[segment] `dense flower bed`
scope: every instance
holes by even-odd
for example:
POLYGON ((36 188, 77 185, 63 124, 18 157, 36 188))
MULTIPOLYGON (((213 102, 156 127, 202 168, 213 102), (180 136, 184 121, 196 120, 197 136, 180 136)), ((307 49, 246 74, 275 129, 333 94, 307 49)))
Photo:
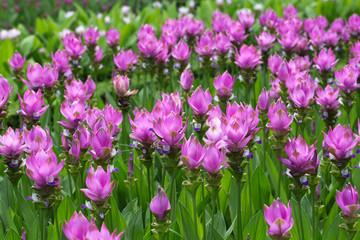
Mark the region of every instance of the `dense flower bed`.
POLYGON ((360 71, 360 17, 355 13, 346 18, 337 18, 332 21, 323 16, 303 18, 294 5, 285 6, 279 15, 271 8, 254 7, 254 11, 244 8, 232 15, 227 12, 230 3, 219 2, 219 9, 206 13, 213 5, 189 3, 189 8, 181 8, 177 19, 167 16, 176 3, 165 5, 168 11, 163 11, 160 2, 153 5, 153 15, 128 13, 121 21, 126 24, 119 28, 114 21, 119 6, 110 11, 108 20, 95 16, 93 24, 84 27, 74 24, 77 18, 88 20, 88 15, 79 9, 58 27, 51 21, 39 20, 37 27, 38 36, 30 35, 23 39, 24 31, 1 42, 1 52, 7 63, 0 67, 0 112, 1 120, 0 153, 2 157, 0 185, 0 236, 4 239, 222 239, 358 239, 359 197, 356 188, 360 186, 359 154, 360 71), (142 18, 153 19, 154 25, 143 23, 137 32, 131 22, 142 18), (204 19, 196 17, 196 6, 203 13, 204 19), (59 36, 50 34, 52 30, 59 32, 59 36))

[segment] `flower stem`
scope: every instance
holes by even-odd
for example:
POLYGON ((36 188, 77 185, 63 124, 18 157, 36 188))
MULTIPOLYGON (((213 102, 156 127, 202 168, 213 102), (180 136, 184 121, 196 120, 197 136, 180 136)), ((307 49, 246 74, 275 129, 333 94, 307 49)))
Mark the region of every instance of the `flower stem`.
POLYGON ((237 210, 237 232, 237 240, 241 240, 242 238, 242 225, 241 220, 242 222, 241 215, 241 188, 242 190, 241 181, 241 177, 237 177, 236 179, 237 181, 238 193, 237 210))
MULTIPOLYGON (((202 215, 203 232, 203 239, 207 239, 206 236, 206 225, 205 212, 205 208, 204 211, 202 215)), ((205 190, 204 186, 204 182, 201 184, 202 188, 202 201, 206 200, 205 199, 205 197, 204 190, 205 190)))
POLYGON ((316 233, 316 221, 315 206, 315 192, 316 190, 311 192, 312 202, 312 227, 313 235, 313 239, 316 239, 317 234, 316 233))
POLYGON ((211 224, 210 239, 214 238, 213 237, 214 226, 214 222, 216 207, 216 198, 213 198, 212 201, 212 220, 211 224))
POLYGON ((57 215, 57 208, 53 208, 54 223, 55 225, 57 235, 58 239, 59 240, 61 239, 61 235, 59 229, 59 225, 57 215))
MULTIPOLYGON (((151 184, 152 186, 151 175, 151 166, 149 167, 147 167, 147 178, 148 186, 149 202, 151 201, 152 197, 152 188, 151 184)), ((152 214, 150 210, 149 222, 150 220, 149 224, 151 224, 148 226, 151 226, 152 220, 152 214)))
POLYGON ((306 240, 304 238, 304 232, 303 228, 302 215, 301 203, 301 199, 297 199, 297 203, 299 215, 300 227, 299 232, 300 230, 300 237, 301 235, 300 239, 302 240, 306 240))
POLYGON ((196 191, 197 193, 196 188, 194 192, 193 190, 191 193, 192 202, 193 210, 194 219, 192 220, 194 220, 194 224, 196 232, 196 234, 198 233, 197 220, 197 216, 196 201, 196 191))

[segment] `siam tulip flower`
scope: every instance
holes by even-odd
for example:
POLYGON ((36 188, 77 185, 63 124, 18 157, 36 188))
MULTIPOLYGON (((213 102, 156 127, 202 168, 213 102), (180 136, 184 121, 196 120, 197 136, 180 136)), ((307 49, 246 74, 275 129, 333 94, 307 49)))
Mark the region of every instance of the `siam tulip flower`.
POLYGON ((5 105, 8 99, 10 94, 11 94, 13 90, 13 85, 10 89, 9 83, 0 73, 0 116, 2 116, 7 112, 3 111, 5 110, 7 106, 5 105))
POLYGON ((261 26, 265 26, 271 29, 275 29, 277 25, 278 21, 278 17, 274 10, 273 10, 270 8, 268 8, 264 14, 263 12, 259 18, 259 21, 261 26))
POLYGON ((81 189, 81 191, 83 191, 85 195, 93 201, 95 205, 102 205, 110 198, 112 190, 114 189, 115 185, 115 181, 111 181, 111 173, 109 165, 106 173, 103 168, 100 166, 97 168, 95 172, 92 166, 90 166, 89 174, 87 178, 86 179, 86 183, 87 189, 81 189))
POLYGON ((205 150, 201 144, 194 135, 191 135, 189 139, 187 140, 185 139, 183 145, 182 143, 181 151, 182 155, 181 159, 188 169, 195 169, 199 168, 201 164, 205 154, 205 150))
POLYGON ((319 87, 316 92, 317 93, 317 97, 315 97, 317 103, 325 109, 331 110, 330 109, 334 110, 338 109, 339 105, 339 101, 337 99, 339 95, 339 89, 332 88, 331 85, 327 85, 323 91, 323 89, 319 87))
POLYGON ((272 34, 268 32, 263 31, 259 36, 260 37, 255 37, 263 53, 264 52, 268 52, 268 50, 272 48, 274 45, 273 43, 276 39, 275 35, 272 34))
POLYGON ((94 62, 97 63, 101 62, 101 60, 106 56, 104 55, 103 54, 103 50, 100 46, 96 46, 95 49, 95 55, 94 62))
POLYGON ((220 56, 224 56, 231 50, 232 46, 232 44, 229 38, 223 33, 217 33, 215 37, 215 47, 217 52, 220 56))
POLYGON ((317 49, 321 47, 325 39, 326 33, 324 29, 320 29, 317 25, 315 28, 313 28, 309 34, 309 36, 311 40, 312 45, 317 49))
POLYGON ((26 79, 21 78, 22 81, 28 86, 34 90, 41 89, 44 87, 43 73, 44 71, 41 65, 37 63, 36 63, 32 66, 30 62, 29 63, 27 69, 27 77, 29 81, 24 80, 26 79))
POLYGON ((202 118, 205 116, 209 109, 212 101, 212 97, 210 92, 208 88, 205 93, 200 85, 193 93, 192 95, 187 98, 189 106, 193 109, 194 115, 196 115, 200 117, 198 118, 202 118))
POLYGON ((79 159, 81 154, 80 141, 78 139, 74 138, 73 137, 71 148, 68 150, 70 163, 69 165, 71 165, 77 162, 78 162, 79 159))
POLYGON ((330 48, 332 47, 335 48, 337 46, 338 42, 340 39, 340 35, 338 35, 338 33, 332 30, 328 30, 326 33, 326 35, 324 37, 324 41, 326 42, 326 46, 330 48))
POLYGON ((188 59, 190 56, 192 51, 189 48, 188 44, 182 39, 178 42, 178 44, 173 47, 171 52, 173 57, 182 64, 186 64, 188 63, 188 59))
POLYGON ((216 146, 221 140, 225 140, 226 138, 226 137, 222 131, 221 126, 221 120, 217 117, 210 119, 207 120, 207 124, 209 127, 209 129, 205 132, 206 138, 203 139, 206 144, 209 145, 213 142, 216 146))
POLYGON ((351 45, 350 52, 354 58, 360 58, 360 41, 357 41, 352 47, 351 45))
POLYGON ((76 213, 78 212, 74 212, 73 216, 71 217, 69 221, 65 221, 63 225, 63 231, 65 235, 68 239, 85 240, 90 225, 88 221, 82 213, 83 212, 76 213))
POLYGON ((86 126, 83 124, 80 124, 74 134, 74 140, 78 140, 80 145, 80 149, 83 150, 87 150, 90 144, 90 133, 86 126))
POLYGON ((341 33, 343 31, 344 27, 344 22, 342 18, 336 18, 332 23, 330 27, 330 30, 334 31, 338 33, 341 33))
POLYGON ((129 88, 130 81, 128 77, 125 75, 116 75, 118 76, 113 77, 113 81, 114 87, 115 92, 118 97, 129 97, 137 93, 139 91, 137 90, 130 91, 129 88))
POLYGON ((212 29, 217 33, 225 31, 228 27, 227 22, 230 18, 227 14, 224 14, 219 11, 220 10, 216 10, 213 12, 212 21, 212 29))
POLYGON ((87 232, 85 239, 88 240, 100 240, 104 239, 109 240, 120 240, 124 232, 122 232, 119 234, 116 233, 116 229, 113 233, 110 234, 110 233, 106 226, 104 222, 102 223, 101 230, 99 231, 94 221, 92 221, 87 232))
POLYGON ((245 35, 245 30, 243 25, 239 22, 234 22, 234 23, 231 27, 227 29, 226 34, 229 38, 232 43, 238 47, 239 47, 242 42, 246 39, 248 35, 245 35))
POLYGON ((44 102, 44 98, 40 90, 36 92, 30 89, 29 89, 25 91, 23 99, 21 98, 19 92, 18 94, 20 105, 21 110, 17 111, 17 113, 23 116, 28 120, 39 120, 43 114, 47 109, 50 105, 47 105, 43 107, 44 102))
POLYGON ((123 118, 123 113, 116 108, 115 110, 111 105, 107 104, 102 111, 102 113, 108 123, 112 123, 114 125, 115 129, 115 133, 119 133, 121 131, 120 128, 120 123, 121 125, 123 118))
POLYGON ((193 73, 189 70, 191 69, 185 69, 182 73, 180 77, 180 81, 179 82, 181 86, 184 91, 188 91, 191 90, 194 79, 193 73))
POLYGON ((101 127, 95 132, 92 131, 90 134, 90 145, 93 150, 89 151, 94 160, 97 161, 107 164, 116 153, 116 151, 112 149, 112 142, 113 140, 111 131, 108 130, 103 127, 101 127))
POLYGON ((203 160, 203 167, 211 174, 215 175, 223 168, 223 164, 225 160, 226 156, 226 154, 224 150, 219 150, 214 144, 210 144, 210 145, 205 146, 205 154, 203 160))
POLYGON ((282 136, 281 132, 282 133, 286 133, 291 130, 290 126, 293 120, 293 117, 288 115, 286 107, 281 99, 280 99, 275 102, 272 103, 269 108, 268 113, 270 123, 266 123, 268 124, 266 126, 270 128, 274 131, 275 135, 282 136), (279 133, 280 135, 277 134, 279 133))
POLYGON ((137 36, 139 40, 141 40, 148 36, 148 35, 152 35, 155 36, 155 32, 152 26, 148 24, 143 24, 145 25, 142 25, 137 36))
POLYGON ((239 11, 238 16, 240 23, 247 29, 251 28, 254 24, 255 22, 255 14, 251 14, 251 11, 248 9, 243 9, 239 11))
POLYGON ((132 132, 129 136, 133 139, 137 141, 142 144, 145 148, 151 145, 155 142, 157 138, 153 131, 150 129, 153 129, 154 121, 154 120, 151 114, 145 109, 142 110, 134 113, 135 117, 133 121, 129 116, 130 125, 131 125, 132 132))
POLYGON ((183 121, 181 116, 173 112, 172 112, 168 115, 158 119, 154 124, 154 125, 153 129, 156 135, 162 140, 158 142, 159 145, 163 147, 164 153, 167 153, 171 148, 175 148, 179 147, 180 143, 180 141, 184 138, 186 129, 187 127, 187 121, 183 127, 183 121))
POLYGON ((360 19, 359 15, 358 15, 355 13, 349 17, 348 22, 348 27, 350 28, 351 32, 352 35, 357 36, 357 35, 360 31, 360 19))
POLYGON ((290 205, 290 200, 287 207, 283 204, 279 198, 275 200, 274 200, 270 207, 266 205, 264 205, 264 215, 265 219, 269 226, 270 227, 267 233, 272 239, 284 239, 282 240, 288 239, 291 237, 290 230, 293 226, 294 225, 294 221, 292 217, 292 211, 290 205))
POLYGON ((339 71, 335 69, 335 77, 337 81, 335 81, 335 84, 346 94, 350 94, 360 87, 360 84, 357 83, 357 79, 359 75, 359 69, 350 65, 346 65, 345 67, 341 68, 341 70, 339 71))
POLYGON ((268 66, 270 70, 273 75, 277 75, 278 71, 279 68, 282 63, 282 60, 280 56, 276 53, 275 54, 269 57, 268 62, 268 66))
POLYGON ((93 25, 92 27, 91 25, 86 31, 84 35, 83 35, 85 42, 88 47, 94 48, 96 46, 98 39, 99 41, 100 36, 98 30, 94 29, 93 25))
POLYGON ((296 8, 291 4, 289 4, 288 7, 284 7, 283 10, 284 18, 290 18, 297 17, 297 8, 296 8))
POLYGON ((45 152, 53 147, 53 142, 49 132, 49 130, 47 126, 46 131, 39 126, 33 126, 33 127, 30 131, 26 129, 24 129, 24 137, 26 148, 31 152, 38 152, 42 148, 45 152))
POLYGON ((270 94, 266 89, 265 87, 264 87, 258 98, 257 107, 262 111, 267 111, 269 107, 270 103, 270 94))
POLYGON ((35 182, 35 188, 38 189, 46 188, 48 186, 59 186, 60 182, 59 174, 63 168, 65 161, 66 160, 62 160, 58 165, 57 158, 52 149, 45 151, 41 149, 37 152, 32 152, 26 159, 26 168, 27 166, 26 172, 29 177, 35 182))
POLYGON ((215 42, 212 36, 212 32, 208 32, 208 29, 200 38, 196 43, 195 50, 199 55, 203 57, 208 59, 209 58, 214 54, 215 47, 215 42))
POLYGON ((52 64, 57 70, 63 74, 67 72, 70 68, 69 62, 69 58, 65 50, 58 50, 54 53, 56 54, 51 53, 52 63, 52 64))
POLYGON ((73 102, 71 103, 66 99, 61 105, 60 110, 61 114, 68 120, 68 122, 64 121, 58 121, 58 123, 66 128, 71 129, 76 129, 78 125, 84 121, 88 113, 88 110, 83 102, 77 99, 73 102))
POLYGON ((21 56, 21 54, 16 51, 13 55, 11 59, 8 62, 11 67, 15 73, 19 73, 22 70, 26 60, 26 58, 21 56))
POLYGON ((175 33, 171 31, 165 31, 165 33, 163 29, 163 32, 161 36, 160 40, 162 43, 170 48, 171 48, 175 46, 177 41, 176 33, 175 33))
POLYGON ((81 39, 76 37, 75 35, 70 35, 72 36, 67 35, 63 40, 63 43, 66 51, 69 56, 74 60, 76 60, 80 58, 82 54, 86 51, 86 49, 82 43, 81 39))
POLYGON ((301 71, 305 71, 309 70, 309 68, 311 65, 311 59, 310 61, 309 56, 303 56, 305 57, 298 56, 297 58, 296 56, 294 63, 295 61, 296 69, 297 69, 301 71))
POLYGON ((161 42, 159 41, 158 40, 155 35, 152 35, 148 34, 143 37, 145 38, 140 39, 137 45, 139 50, 140 55, 146 59, 150 58, 154 58, 160 53, 162 46, 161 42))
POLYGON ((189 39, 193 39, 198 36, 199 36, 203 33, 205 25, 203 21, 202 20, 198 20, 194 18, 193 19, 186 17, 185 17, 181 19, 183 20, 186 19, 186 23, 185 21, 186 27, 186 34, 189 39))
POLYGON ((353 154, 353 150, 358 142, 357 137, 353 137, 354 135, 350 128, 343 126, 339 124, 333 130, 330 126, 327 134, 323 132, 324 138, 324 143, 327 147, 327 151, 328 151, 331 159, 335 164, 340 169, 346 166, 346 165, 351 158, 355 156, 353 154))
POLYGON ((120 33, 114 28, 110 28, 106 34, 107 44, 112 48, 117 47, 119 45, 120 37, 120 33))
POLYGON ((42 79, 45 87, 50 88, 54 88, 54 87, 58 82, 59 72, 54 68, 50 65, 46 65, 46 63, 43 69, 43 74, 42 79))
POLYGON ((152 112, 153 117, 154 117, 156 121, 157 119, 163 117, 161 116, 166 116, 172 112, 181 115, 183 114, 183 102, 180 97, 180 93, 178 92, 174 92, 170 94, 161 93, 162 99, 162 101, 158 100, 152 112))
POLYGON ((241 124, 246 124, 248 128, 248 135, 255 135, 258 131, 260 128, 257 127, 259 120, 258 116, 259 114, 257 109, 254 110, 251 106, 251 105, 238 104, 235 102, 232 104, 228 103, 227 105, 226 112, 226 118, 229 122, 233 121, 242 122, 241 124))
POLYGON ((313 66, 321 72, 319 73, 329 72, 337 64, 338 60, 333 52, 330 47, 330 49, 327 52, 326 49, 322 49, 319 54, 314 56, 314 63, 317 65, 313 66))
POLYGON ((236 48, 235 64, 246 71, 252 70, 258 65, 262 63, 260 60, 261 59, 261 55, 259 54, 257 50, 253 45, 249 46, 248 46, 244 44, 240 49, 239 53, 237 49, 236 48))
POLYGON ((328 23, 327 18, 321 15, 319 16, 315 19, 315 23, 319 28, 324 29, 328 26, 328 23))
POLYGON ((138 63, 137 59, 137 55, 130 49, 125 51, 125 50, 122 49, 117 55, 113 57, 113 59, 115 64, 121 72, 126 72, 130 70, 138 63))
POLYGON ((357 211, 359 210, 360 206, 358 203, 359 197, 359 196, 355 186, 354 189, 350 183, 348 183, 345 187, 342 192, 336 190, 336 201, 339 206, 344 212, 340 213, 343 217, 354 217, 357 211))
POLYGON ((22 154, 26 147, 24 144, 24 139, 19 130, 19 129, 14 130, 10 127, 9 127, 4 134, 4 135, 0 136, 0 142, 3 146, 0 146, 0 154, 9 159, 11 159, 16 160, 20 158, 22 154))
POLYGON ((221 76, 220 74, 214 79, 213 83, 214 87, 217 91, 217 97, 218 95, 220 99, 225 98, 227 99, 231 97, 231 94, 232 88, 235 82, 235 80, 226 70, 221 76))
POLYGON ((69 85, 67 81, 65 84, 65 97, 69 102, 73 102, 77 99, 82 102, 85 102, 90 99, 94 92, 96 86, 94 81, 90 78, 89 77, 85 83, 79 80, 73 79, 69 85))
POLYGON ((296 33, 292 31, 288 31, 288 32, 282 34, 280 39, 278 39, 278 41, 282 46, 282 48, 286 51, 290 51, 294 50, 297 45, 297 42, 299 38, 297 33, 296 33))
POLYGON ((171 207, 169 200, 165 191, 160 186, 158 189, 158 194, 151 200, 150 205, 150 209, 151 211, 154 215, 156 219, 161 220, 166 219, 169 211, 170 211, 171 207))
POLYGON ((309 49, 309 42, 307 38, 307 37, 302 36, 298 36, 298 38, 296 48, 296 52, 301 56, 305 55, 309 49))
POLYGON ((292 175, 300 175, 313 170, 317 169, 319 163, 319 159, 316 153, 316 143, 308 147, 305 140, 299 134, 298 139, 294 138, 286 143, 285 147, 285 151, 289 159, 283 158, 278 156, 278 159, 288 168, 289 168, 292 175))
POLYGON ((289 96, 291 100, 295 105, 296 108, 306 108, 311 104, 314 99, 315 89, 316 91, 317 86, 315 82, 313 82, 310 84, 304 81, 296 86, 292 91, 289 91, 289 96))

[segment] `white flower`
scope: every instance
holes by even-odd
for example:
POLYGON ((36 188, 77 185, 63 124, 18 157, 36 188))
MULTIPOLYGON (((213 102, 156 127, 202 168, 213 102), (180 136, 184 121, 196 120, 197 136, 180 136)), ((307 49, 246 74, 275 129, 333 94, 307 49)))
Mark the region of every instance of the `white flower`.
POLYGON ((152 6, 154 7, 152 8, 161 8, 162 6, 161 2, 157 1, 155 2, 154 2, 152 6))
POLYGON ((59 34, 61 38, 63 38, 68 34, 72 32, 68 29, 63 29, 59 34))
POLYGON ((189 7, 193 9, 194 8, 196 4, 195 1, 191 0, 189 3, 189 7))
POLYGON ((98 13, 97 16, 98 19, 100 19, 104 16, 103 15, 102 13, 98 13))
POLYGON ((178 9, 178 13, 181 17, 182 16, 186 15, 189 11, 189 8, 185 7, 181 7, 178 9))
POLYGON ((111 20, 109 16, 105 16, 104 20, 106 24, 112 23, 111 22, 111 20))
POLYGON ((8 31, 6 30, 1 30, 0 33, 0 39, 3 40, 7 39, 8 37, 8 31))
POLYGON ((255 4, 253 8, 256 12, 257 11, 262 12, 264 8, 263 4, 259 3, 257 4, 255 4))
POLYGON ((224 3, 223 0, 216 0, 216 4, 219 6, 223 6, 224 3))
POLYGON ((85 27, 81 25, 79 26, 75 29, 75 32, 78 34, 80 34, 85 32, 85 27))
POLYGON ((122 7, 122 13, 124 16, 129 15, 130 11, 130 7, 125 5, 125 6, 122 7))
POLYGON ((12 39, 18 37, 21 33, 22 32, 17 29, 12 29, 8 31, 8 38, 12 39))
POLYGON ((65 18, 67 18, 67 19, 72 17, 73 16, 75 12, 73 11, 69 11, 65 13, 65 18))

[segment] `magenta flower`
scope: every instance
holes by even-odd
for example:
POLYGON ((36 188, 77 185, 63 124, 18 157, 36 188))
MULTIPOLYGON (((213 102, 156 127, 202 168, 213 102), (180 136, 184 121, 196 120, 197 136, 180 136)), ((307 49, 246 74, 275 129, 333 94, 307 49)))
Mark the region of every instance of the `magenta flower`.
POLYGON ((159 120, 158 119, 163 117, 164 116, 168 116, 172 111, 176 114, 181 115, 183 114, 183 101, 181 100, 179 92, 174 92, 170 94, 168 94, 162 93, 162 98, 163 100, 161 101, 158 99, 151 113, 155 120, 159 120))
POLYGON ((44 102, 44 98, 40 90, 36 92, 30 89, 29 89, 25 91, 23 99, 21 98, 19 92, 18 94, 20 105, 21 110, 17 111, 17 113, 23 116, 27 119, 32 120, 39 120, 43 114, 47 109, 50 105, 47 105, 43 107, 44 102))
POLYGON ((290 200, 287 207, 283 204, 279 198, 275 200, 274 200, 270 207, 266 205, 264 205, 264 217, 270 228, 267 232, 268 235, 274 239, 288 239, 292 236, 289 232, 292 227, 293 227, 294 223, 294 221, 292 217, 292 211, 290 205, 290 200))
POLYGON ((94 62, 96 63, 100 63, 101 61, 105 56, 104 54, 103 56, 103 50, 100 46, 96 46, 95 48, 96 52, 95 50, 95 55, 94 62))
POLYGON ((82 124, 81 125, 80 124, 74 134, 74 140, 78 140, 80 145, 81 150, 82 149, 86 149, 87 150, 90 144, 90 133, 86 126, 82 124))
POLYGON ((201 144, 194 135, 191 135, 189 139, 187 140, 185 139, 183 144, 182 145, 181 151, 182 155, 181 160, 184 162, 188 169, 194 169, 198 168, 201 164, 205 154, 205 150, 201 144))
POLYGON ((59 73, 57 69, 54 68, 50 65, 46 65, 46 63, 43 69, 43 74, 42 79, 45 87, 51 88, 55 88, 54 87, 58 82, 59 73))
POLYGON ((359 75, 359 71, 358 67, 354 67, 350 65, 346 65, 345 67, 341 68, 341 70, 339 71, 335 70, 335 77, 337 81, 335 81, 335 83, 345 94, 349 94, 353 92, 360 87, 360 84, 357 83, 357 79, 359 75))
POLYGON ((284 50, 289 51, 293 50, 297 45, 297 42, 299 38, 297 33, 296 33, 292 31, 288 31, 282 34, 281 33, 281 38, 277 40, 282 46, 284 50))
POLYGON ((230 38, 229 38, 223 33, 219 33, 215 35, 215 48, 217 52, 220 56, 224 56, 229 52, 232 47, 232 42, 231 44, 230 38))
POLYGON ((60 72, 64 74, 65 73, 70 69, 69 60, 69 58, 65 50, 58 50, 54 53, 56 54, 51 53, 52 63, 53 66, 60 72))
POLYGON ((42 149, 46 151, 52 148, 53 144, 52 138, 50 136, 49 130, 50 129, 46 128, 46 131, 39 126, 33 126, 33 128, 29 131, 26 129, 24 129, 24 136, 25 144, 28 149, 31 152, 36 152, 42 149))
POLYGON ((103 205, 106 201, 111 195, 111 193, 115 186, 115 181, 111 181, 111 174, 110 167, 107 168, 107 172, 104 171, 104 170, 100 165, 96 170, 94 174, 94 170, 92 166, 90 166, 89 174, 87 178, 86 179, 86 185, 88 189, 81 189, 87 197, 91 199, 96 205, 103 205))
POLYGON ((205 93, 200 85, 193 93, 190 98, 188 95, 188 102, 189 106, 193 109, 194 114, 199 116, 201 117, 205 116, 209 109, 210 105, 212 101, 212 97, 210 92, 208 88, 205 93))
POLYGON ((333 52, 330 47, 330 49, 326 52, 326 49, 322 49, 319 54, 314 56, 314 63, 317 65, 313 66, 320 71, 320 73, 331 71, 332 68, 337 64, 338 60, 333 52))
POLYGON ((203 167, 211 174, 216 174, 223 168, 223 164, 225 160, 226 156, 226 154, 224 150, 219 150, 214 144, 210 144, 210 145, 205 146, 205 154, 203 160, 203 167))
POLYGON ((117 55, 113 57, 114 62, 115 64, 121 72, 125 72, 131 70, 135 64, 136 65, 138 63, 137 59, 137 55, 130 49, 126 51, 122 49, 117 55))
POLYGON ((348 217, 354 217, 354 216, 359 209, 360 205, 358 204, 359 196, 355 186, 354 189, 350 183, 348 183, 345 187, 342 192, 336 190, 336 201, 340 208, 344 211, 343 214, 344 215, 348 217))
POLYGON ((293 120, 293 117, 288 115, 286 107, 281 99, 280 99, 271 104, 268 111, 268 115, 270 123, 267 123, 267 127, 271 128, 273 131, 278 132, 282 132, 291 130, 290 126, 293 120))
POLYGON ((237 46, 241 46, 239 45, 246 39, 248 35, 245 35, 245 30, 243 25, 239 22, 235 22, 231 27, 227 29, 226 34, 229 38, 232 43, 237 46))
POLYGON ((64 166, 65 160, 62 160, 58 165, 57 158, 52 149, 45 152, 42 148, 37 152, 32 152, 26 159, 26 168, 27 166, 26 173, 35 183, 36 188, 43 188, 49 185, 52 186, 60 184, 60 179, 58 176, 64 166))
POLYGON ((82 213, 83 212, 76 213, 78 212, 74 212, 73 216, 70 218, 69 222, 65 221, 63 225, 63 231, 65 235, 68 239, 81 240, 85 240, 90 225, 88 221, 82 213))
POLYGON ((258 98, 257 106, 260 110, 264 110, 264 111, 268 110, 270 102, 270 94, 266 89, 265 87, 264 87, 258 98))
POLYGON ((26 60, 26 58, 21 56, 21 54, 16 51, 13 55, 11 59, 8 62, 11 67, 16 74, 22 70, 26 60))
POLYGON ((5 110, 7 106, 5 104, 7 101, 9 97, 13 90, 13 86, 10 88, 9 82, 0 74, 0 116, 4 115, 7 112, 3 111, 5 110))
POLYGON ((255 37, 260 47, 263 52, 266 52, 274 46, 273 42, 276 40, 276 36, 268 32, 263 31, 259 36, 260 37, 255 37))
POLYGON ((239 11, 238 16, 240 23, 247 29, 251 27, 255 22, 255 14, 251 14, 251 11, 248 9, 243 9, 239 11))
POLYGON ((90 47, 94 47, 96 46, 96 42, 99 40, 100 36, 98 31, 93 28, 95 27, 91 26, 86 30, 86 31, 84 35, 83 35, 86 45, 90 47))
POLYGON ((189 69, 185 69, 182 73, 180 77, 180 81, 179 82, 181 86, 184 91, 188 91, 192 88, 193 80, 194 82, 194 77, 192 73, 189 69))
POLYGON ((88 110, 83 102, 77 99, 75 101, 71 103, 67 100, 61 104, 60 111, 63 116, 68 120, 68 122, 64 121, 58 121, 58 123, 66 128, 70 129, 74 129, 75 128, 81 123, 84 121, 88 113, 88 110))
POLYGON ((282 60, 280 56, 276 53, 274 55, 270 56, 268 62, 268 66, 272 74, 275 75, 278 73, 278 70, 281 64, 282 64, 282 60))
POLYGON ((200 40, 198 40, 195 47, 195 51, 201 56, 205 57, 206 58, 210 58, 214 53, 215 47, 215 42, 212 36, 212 32, 209 33, 208 30, 200 37, 200 40))
POLYGON ((235 82, 235 80, 226 70, 221 76, 220 74, 214 79, 213 84, 214 86, 217 91, 217 93, 216 94, 220 97, 230 97, 231 95, 232 88, 235 82))
POLYGON ((289 159, 285 158, 279 157, 278 158, 286 167, 290 169, 291 173, 305 173, 317 169, 319 163, 319 159, 316 153, 316 142, 308 148, 306 141, 299 134, 298 139, 294 138, 286 143, 285 147, 285 151, 289 159))
POLYGON ((142 25, 137 36, 139 40, 145 39, 144 38, 148 35, 155 35, 155 34, 154 30, 152 26, 148 24, 143 24, 145 25, 142 25))
POLYGON ((4 134, 4 135, 0 136, 0 143, 3 145, 0 145, 0 154, 4 156, 9 159, 13 159, 15 160, 20 158, 22 154, 26 147, 24 144, 24 139, 18 129, 14 130, 10 127, 9 127, 4 134))
POLYGON ((355 13, 351 15, 348 20, 348 26, 350 29, 352 33, 352 35, 356 36, 360 31, 360 19, 359 15, 358 15, 355 13))
POLYGON ((158 194, 151 200, 150 204, 150 208, 151 212, 155 215, 156 219, 162 220, 163 219, 167 218, 167 215, 171 208, 171 206, 169 200, 165 191, 160 186, 158 189, 158 194))
POLYGON ((317 26, 316 26, 310 31, 309 36, 311 40, 312 45, 317 48, 319 48, 323 43, 324 42, 326 33, 324 29, 321 29, 317 26))
POLYGON ((113 77, 113 83, 115 92, 117 96, 122 97, 129 97, 137 93, 139 91, 137 90, 130 91, 129 89, 130 79, 125 75, 117 75, 113 77))
POLYGON ((120 34, 116 29, 112 28, 110 28, 106 34, 107 44, 111 47, 117 47, 119 44, 120 38, 120 34))
POLYGON ((325 109, 332 109, 334 110, 338 108, 339 106, 339 102, 337 99, 339 95, 339 89, 332 88, 330 85, 327 85, 323 91, 323 89, 319 87, 317 90, 317 97, 315 97, 317 103, 325 109))
POLYGON ((324 143, 326 143, 331 160, 338 162, 340 164, 346 164, 353 157, 354 157, 353 153, 353 149, 354 149, 358 142, 357 137, 353 138, 354 135, 351 129, 345 126, 341 126, 339 123, 333 130, 330 126, 327 135, 323 131, 324 139, 324 143))
POLYGON ((78 139, 74 138, 73 138, 71 146, 68 150, 70 162, 70 164, 72 164, 78 161, 81 153, 80 142, 78 139))
POLYGON ((221 126, 221 122, 219 118, 217 117, 214 118, 209 121, 209 119, 207 125, 208 123, 209 128, 205 134, 206 134, 206 138, 203 139, 206 144, 209 145, 212 143, 216 144, 215 145, 221 141, 226 139, 226 137, 222 131, 221 126))
POLYGON ((71 83, 65 82, 65 97, 68 101, 73 102, 78 99, 81 102, 86 102, 93 95, 96 86, 94 81, 92 79, 88 78, 86 82, 84 84, 82 81, 74 79, 70 82, 71 83))
POLYGON ((195 18, 184 17, 181 19, 186 28, 186 34, 190 39, 201 35, 201 33, 203 33, 205 25, 203 21, 195 19, 195 18))
POLYGON ((155 35, 150 34, 146 34, 142 39, 140 39, 137 45, 140 53, 144 58, 155 58, 160 52, 162 47, 162 43, 157 39, 155 35))
POLYGON ((155 133, 158 137, 162 139, 158 144, 165 147, 165 149, 178 146, 180 142, 184 137, 187 125, 187 121, 183 127, 183 121, 181 116, 173 112, 172 112, 168 115, 158 119, 154 124, 154 128, 153 129, 155 133))
POLYGON ((182 39, 178 42, 178 44, 173 47, 171 53, 174 58, 178 61, 182 63, 187 63, 192 51, 189 48, 188 44, 182 39))
POLYGON ((39 89, 40 88, 42 89, 44 86, 43 73, 44 71, 41 65, 37 63, 36 63, 32 66, 30 62, 29 63, 27 69, 27 77, 29 81, 24 80, 26 79, 21 78, 21 79, 26 85, 35 90, 39 89))
POLYGON ((106 160, 116 155, 116 151, 112 149, 112 142, 113 140, 111 131, 110 131, 103 127, 101 127, 95 132, 92 131, 90 134, 90 145, 92 149, 90 153, 94 160, 106 160))
POLYGON ((153 129, 154 121, 154 120, 151 114, 145 109, 142 110, 134 113, 135 117, 133 121, 129 116, 130 125, 131 125, 132 132, 129 136, 143 145, 146 146, 152 145, 156 140, 157 138, 153 131, 150 129, 153 129))
POLYGON ((86 235, 85 239, 88 240, 98 240, 102 239, 111 240, 120 240, 124 232, 124 231, 119 234, 116 233, 116 229, 113 233, 110 234, 110 233, 106 226, 104 222, 103 223, 100 232, 98 229, 94 221, 92 221, 89 227, 89 229, 86 235))
POLYGON ((317 87, 316 83, 314 81, 310 84, 304 81, 296 86, 292 91, 289 91, 289 96, 291 100, 295 105, 296 108, 307 108, 314 98, 315 91, 317 87))
POLYGON ((264 14, 263 12, 259 18, 259 21, 261 26, 265 26, 271 29, 274 29, 277 25, 278 21, 278 17, 274 10, 270 8, 268 8, 264 14))
POLYGON ((63 39, 63 43, 66 51, 69 56, 73 59, 79 59, 81 56, 86 50, 86 49, 82 43, 81 39, 76 37, 74 34, 72 34, 65 36, 65 38, 63 39))
POLYGON ((258 65, 262 63, 260 60, 261 59, 261 55, 259 54, 257 50, 253 45, 249 46, 248 46, 244 44, 240 49, 239 53, 237 49, 236 48, 235 64, 239 66, 241 68, 245 70, 252 70, 258 65))

